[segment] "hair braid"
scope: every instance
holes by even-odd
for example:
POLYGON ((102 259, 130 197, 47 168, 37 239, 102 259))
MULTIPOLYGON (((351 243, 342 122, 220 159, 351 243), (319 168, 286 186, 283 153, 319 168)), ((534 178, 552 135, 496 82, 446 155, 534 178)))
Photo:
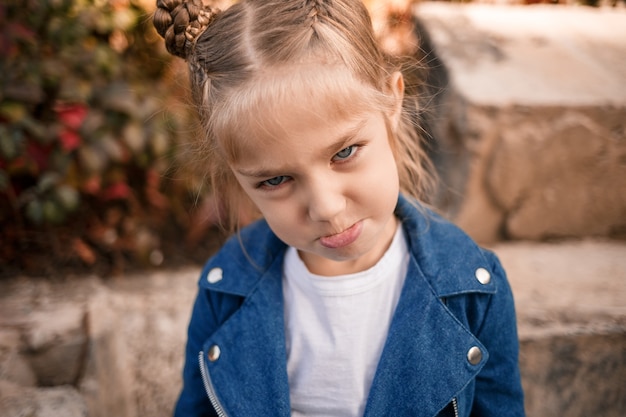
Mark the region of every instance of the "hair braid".
POLYGON ((305 10, 310 9, 307 15, 307 19, 310 19, 312 25, 318 22, 319 17, 324 16, 327 12, 327 5, 324 4, 324 0, 305 0, 305 10))
POLYGON ((157 0, 157 9, 154 14, 153 21, 155 27, 157 31, 165 40, 166 47, 169 52, 184 59, 188 58, 192 51, 196 40, 210 24, 219 10, 203 4, 203 0, 157 0))

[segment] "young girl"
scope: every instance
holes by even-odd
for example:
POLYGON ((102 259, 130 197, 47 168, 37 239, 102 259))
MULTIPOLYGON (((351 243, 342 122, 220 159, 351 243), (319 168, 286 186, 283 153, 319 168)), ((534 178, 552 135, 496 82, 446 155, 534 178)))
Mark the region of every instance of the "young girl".
POLYGON ((193 96, 206 132, 203 149, 213 191, 230 210, 231 227, 238 233, 205 265, 189 326, 183 389, 176 407, 176 416, 224 415, 231 416, 523 416, 523 397, 518 366, 518 346, 513 298, 501 266, 494 255, 482 249, 456 227, 433 214, 421 204, 427 179, 426 160, 411 119, 415 118, 414 100, 404 96, 404 77, 378 49, 366 8, 357 0, 242 0, 223 11, 202 6, 201 0, 158 0, 154 21, 170 52, 188 60, 193 96), (235 221, 243 213, 257 213, 262 219, 240 230, 235 221))

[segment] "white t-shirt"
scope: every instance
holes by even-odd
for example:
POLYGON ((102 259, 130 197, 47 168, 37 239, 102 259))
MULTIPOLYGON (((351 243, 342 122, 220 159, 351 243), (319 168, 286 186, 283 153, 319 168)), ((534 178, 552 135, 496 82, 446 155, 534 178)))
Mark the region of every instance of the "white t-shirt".
POLYGON ((292 416, 362 416, 372 382, 387 335, 389 326, 400 295, 406 274, 409 257, 407 243, 400 225, 390 246, 378 263, 368 270, 359 273, 329 277, 315 275, 310 273, 294 248, 288 248, 284 264, 283 290, 285 302, 285 315, 287 360, 292 416))

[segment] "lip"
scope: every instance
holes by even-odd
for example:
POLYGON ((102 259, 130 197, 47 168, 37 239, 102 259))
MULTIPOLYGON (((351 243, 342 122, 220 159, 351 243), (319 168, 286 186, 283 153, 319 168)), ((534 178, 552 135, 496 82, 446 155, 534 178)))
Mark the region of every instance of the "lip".
POLYGON ((359 221, 343 231, 339 233, 331 235, 321 237, 319 240, 321 245, 327 248, 334 249, 345 247, 351 244, 357 240, 361 233, 362 229, 362 223, 363 222, 359 221))

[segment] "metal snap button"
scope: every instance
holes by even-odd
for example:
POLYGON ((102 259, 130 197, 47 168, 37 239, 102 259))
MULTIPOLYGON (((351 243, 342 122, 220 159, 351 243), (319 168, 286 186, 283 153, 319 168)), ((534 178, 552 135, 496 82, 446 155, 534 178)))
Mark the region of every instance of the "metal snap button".
POLYGON ((213 345, 209 348, 207 356, 209 361, 214 362, 218 360, 221 354, 221 351, 218 345, 213 345))
POLYGON ((485 285, 489 283, 491 279, 491 275, 487 269, 481 267, 476 269, 475 274, 476 279, 482 284, 485 285))
POLYGON ((472 346, 469 350, 467 354, 467 358, 468 362, 472 365, 476 365, 480 363, 482 359, 482 352, 480 348, 476 346, 472 346))
POLYGON ((223 276, 223 272, 221 268, 217 267, 212 269, 211 269, 207 276, 207 280, 210 284, 214 284, 222 280, 223 276))

